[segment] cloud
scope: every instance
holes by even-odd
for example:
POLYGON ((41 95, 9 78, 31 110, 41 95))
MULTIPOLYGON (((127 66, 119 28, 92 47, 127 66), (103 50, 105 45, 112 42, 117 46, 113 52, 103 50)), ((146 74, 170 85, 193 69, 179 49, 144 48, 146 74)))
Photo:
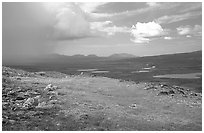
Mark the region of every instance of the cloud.
POLYGON ((186 35, 187 38, 191 38, 193 36, 189 35, 186 35))
POLYGON ((122 33, 126 33, 130 32, 130 28, 126 27, 127 26, 121 27, 120 27, 113 25, 114 24, 110 21, 105 21, 103 22, 92 22, 91 21, 90 26, 92 30, 92 33, 101 32, 106 33, 108 35, 114 35, 114 34, 119 32, 122 33))
POLYGON ((190 26, 184 26, 186 27, 182 26, 177 28, 177 33, 180 35, 185 35, 190 34, 191 28, 190 26))
POLYGON ((161 6, 160 5, 160 4, 156 2, 147 2, 146 4, 151 7, 161 6))
POLYGON ((77 3, 82 10, 86 12, 91 13, 95 11, 98 7, 103 5, 107 3, 108 2, 90 2, 92 3, 88 2, 84 2, 86 3, 77 3))
POLYGON ((54 48, 53 45, 52 41, 50 41, 47 37, 47 35, 51 33, 50 32, 52 28, 52 18, 42 6, 41 3, 19 2, 16 3, 12 2, 4 2, 2 5, 2 50, 2 57, 3 63, 13 63, 13 62, 21 64, 21 63, 28 62, 32 63, 34 61, 29 59, 32 57, 41 56, 45 54, 48 54, 52 52, 54 48))
POLYGON ((172 40, 174 38, 167 36, 163 38, 166 40, 172 40))
POLYGON ((54 16, 55 20, 53 28, 53 32, 50 36, 56 39, 57 40, 70 40, 84 38, 89 37, 100 36, 105 33, 107 35, 113 35, 118 32, 127 32, 128 27, 120 27, 116 26, 110 21, 94 21, 90 19, 91 14, 92 15, 98 16, 100 15, 105 16, 109 14, 98 13, 94 13, 95 10, 100 6, 105 4, 107 3, 45 3, 45 6, 48 11, 54 16))
MULTIPOLYGON (((45 5, 46 9, 50 12, 55 20, 54 21, 52 34, 49 34, 50 38, 54 38, 57 40, 68 40, 84 38, 88 37, 97 36, 97 34, 105 33, 108 35, 113 35, 118 32, 123 33, 131 32, 129 28, 125 26, 119 27, 115 25, 112 23, 104 23, 107 18, 118 19, 127 16, 131 16, 155 10, 156 9, 167 9, 175 7, 179 5, 180 4, 176 4, 160 3, 153 2, 145 3, 149 6, 132 11, 128 11, 116 13, 97 13, 97 8, 106 4, 105 2, 101 2, 91 3, 85 2, 87 3, 45 3, 45 5)), ((166 23, 171 23, 191 18, 197 16, 201 14, 200 12, 195 12, 193 13, 189 13, 178 15, 165 16, 158 18, 158 19, 154 21, 159 24, 166 23)), ((147 38, 143 38, 138 39, 140 40, 144 40, 140 42, 147 42, 151 41, 147 38)))
MULTIPOLYGON (((181 8, 179 12, 182 13, 191 11, 196 10, 202 10, 202 3, 200 2, 195 2, 193 3, 186 3, 183 8, 181 8)), ((183 5, 183 4, 182 3, 182 5, 183 5)))
POLYGON ((136 9, 137 10, 126 11, 114 13, 97 13, 93 12, 89 14, 90 18, 99 20, 102 19, 110 18, 119 19, 123 18, 130 17, 141 14, 157 10, 165 10, 174 8, 180 5, 178 4, 180 3, 174 3, 170 2, 172 3, 165 2, 161 3, 155 2, 148 2, 145 4, 149 5, 142 8, 136 9))
POLYGON ((194 12, 182 14, 176 15, 172 15, 168 16, 166 15, 159 18, 155 20, 157 23, 161 24, 165 23, 166 24, 172 23, 185 20, 190 19, 196 18, 197 17, 203 14, 201 13, 203 12, 198 11, 200 12, 194 12))
POLYGON ((132 35, 133 37, 135 38, 130 40, 136 43, 149 43, 151 40, 151 38, 162 36, 166 34, 167 34, 166 30, 165 30, 157 23, 153 21, 151 22, 145 23, 141 23, 139 22, 135 25, 132 26, 131 33, 131 37, 132 35))
POLYGON ((95 20, 102 19, 110 18, 111 17, 119 15, 116 13, 111 13, 113 14, 107 13, 90 13, 88 14, 87 14, 90 18, 91 19, 95 20))
MULTIPOLYGON (((52 33, 48 35, 51 38, 53 38, 57 40, 70 40, 83 38, 96 36, 100 36, 100 35, 105 33, 107 35, 115 35, 115 33, 129 33, 136 31, 124 26, 120 26, 120 27, 113 24, 112 22, 103 20, 99 20, 99 19, 104 18, 109 18, 114 17, 118 18, 126 16, 129 16, 137 14, 146 12, 160 8, 160 9, 176 7, 173 5, 167 6, 167 4, 155 3, 147 3, 148 7, 143 8, 132 11, 115 13, 109 14, 111 13, 99 13, 95 12, 97 9, 99 7, 106 4, 107 3, 100 3, 96 2, 98 3, 46 3, 44 4, 46 8, 52 15, 55 20, 54 21, 52 33)), ((145 36, 141 38, 137 36, 137 39, 133 41, 135 42, 139 42, 140 43, 145 42, 149 42, 150 40, 149 38, 145 36)), ((133 37, 135 34, 133 32, 133 37)))
POLYGON ((90 26, 88 21, 84 12, 77 4, 73 3, 49 3, 51 4, 47 3, 44 5, 48 8, 45 8, 53 15, 55 19, 53 29, 53 33, 51 36, 56 39, 59 40, 68 40, 86 37, 89 36, 90 36, 90 26))
POLYGON ((114 13, 98 13, 92 12, 88 14, 92 19, 98 19, 113 18, 119 18, 123 17, 132 16, 143 13, 153 10, 154 10, 159 7, 161 7, 158 3, 157 7, 155 3, 155 5, 153 4, 154 3, 150 4, 151 2, 146 4, 149 6, 142 8, 130 11, 126 11, 114 13))
POLYGON ((175 29, 177 29, 177 33, 180 35, 185 35, 186 37, 197 36, 201 36, 202 34, 202 26, 198 25, 193 26, 195 27, 188 25, 184 26, 181 26, 177 28, 175 29))

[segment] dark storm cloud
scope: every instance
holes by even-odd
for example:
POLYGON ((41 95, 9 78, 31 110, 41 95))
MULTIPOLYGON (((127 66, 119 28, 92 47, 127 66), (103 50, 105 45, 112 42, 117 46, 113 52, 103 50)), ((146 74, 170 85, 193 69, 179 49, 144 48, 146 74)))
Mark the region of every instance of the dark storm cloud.
POLYGON ((52 50, 51 43, 49 39, 50 34, 52 30, 50 24, 51 26, 51 18, 44 10, 42 6, 38 3, 3 3, 2 8, 3 8, 2 13, 2 42, 3 50, 2 48, 3 59, 3 63, 6 59, 7 62, 12 61, 16 61, 20 60, 22 61, 27 58, 36 56, 48 53, 52 50))

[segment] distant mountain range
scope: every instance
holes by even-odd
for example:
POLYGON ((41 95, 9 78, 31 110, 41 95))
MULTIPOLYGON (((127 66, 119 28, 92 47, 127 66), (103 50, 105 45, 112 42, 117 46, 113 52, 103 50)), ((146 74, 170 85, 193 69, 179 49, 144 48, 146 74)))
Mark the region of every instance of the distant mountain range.
POLYGON ((130 54, 124 53, 121 53, 117 54, 113 54, 109 56, 108 57, 108 58, 115 59, 123 59, 132 58, 136 58, 137 56, 130 54))
POLYGON ((126 61, 126 60, 131 62, 143 60, 143 61, 148 60, 148 61, 155 60, 161 60, 161 59, 165 61, 166 60, 174 62, 174 61, 179 60, 185 60, 186 58, 193 59, 191 60, 201 58, 202 60, 202 51, 195 51, 197 52, 183 53, 174 54, 164 55, 152 56, 140 57, 130 54, 125 53, 121 53, 115 54, 105 57, 100 57, 96 55, 92 54, 86 56, 84 55, 79 54, 71 56, 57 54, 53 54, 45 55, 41 57, 32 58, 26 62, 10 63, 3 61, 3 65, 15 65, 40 64, 45 64, 49 65, 52 64, 56 65, 75 64, 80 64, 80 65, 84 63, 91 63, 95 62, 96 64, 97 62, 112 61, 122 60, 126 61))
MULTIPOLYGON (((109 59, 107 58, 114 59, 121 59, 134 58, 138 56, 136 56, 131 54, 123 53, 116 53, 118 54, 113 54, 109 56, 105 57, 101 57, 94 54, 87 55, 87 56, 79 54, 74 55, 70 56, 65 56, 67 57, 82 58, 105 58, 109 59)), ((57 53, 56 55, 58 55, 57 53)))
POLYGON ((115 54, 105 57, 101 57, 93 54, 87 55, 78 54, 70 56, 66 55, 55 54, 47 55, 43 57, 40 58, 39 61, 42 60, 43 60, 43 62, 49 61, 53 62, 52 61, 56 62, 54 61, 61 62, 86 62, 99 61, 103 61, 116 60, 127 59, 136 58, 137 56, 131 54, 123 53, 117 53, 119 54, 115 54))

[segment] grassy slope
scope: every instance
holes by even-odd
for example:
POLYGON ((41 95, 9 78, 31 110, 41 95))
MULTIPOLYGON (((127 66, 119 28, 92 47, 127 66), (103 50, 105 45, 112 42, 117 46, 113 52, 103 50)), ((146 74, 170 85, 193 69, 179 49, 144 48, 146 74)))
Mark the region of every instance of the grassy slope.
POLYGON ((202 124, 201 116, 202 116, 201 96, 192 96, 184 97, 179 94, 172 96, 168 95, 156 96, 163 89, 159 86, 155 85, 157 89, 144 90, 146 89, 143 89, 151 83, 141 83, 137 84, 130 82, 120 82, 120 80, 100 77, 86 77, 76 76, 72 77, 68 76, 66 79, 65 75, 61 76, 58 72, 58 77, 47 74, 50 76, 39 76, 31 77, 23 76, 20 81, 16 81, 16 75, 9 77, 15 85, 38 89, 43 89, 47 84, 51 83, 58 86, 60 88, 58 97, 63 103, 58 110, 47 110, 41 118, 33 118, 25 121, 21 120, 16 124, 3 125, 3 130, 144 130, 201 130, 202 124), (34 83, 40 83, 38 84, 32 84, 34 83))

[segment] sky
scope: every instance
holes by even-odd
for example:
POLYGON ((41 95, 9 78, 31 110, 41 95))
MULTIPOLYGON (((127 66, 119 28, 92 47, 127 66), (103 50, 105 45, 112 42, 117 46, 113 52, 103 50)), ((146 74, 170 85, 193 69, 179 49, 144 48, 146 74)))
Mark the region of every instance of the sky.
POLYGON ((161 3, 157 2, 117 2, 107 3, 109 2, 83 3, 62 3, 64 2, 56 3, 9 3, 3 2, 2 7, 2 50, 3 60, 15 60, 47 54, 56 53, 65 55, 84 54, 84 55, 95 54, 99 56, 108 56, 115 53, 127 53, 139 56, 156 55, 195 51, 202 49, 202 2, 197 2, 192 3, 186 2, 180 2, 182 3, 172 2, 169 3, 165 2, 161 3))

